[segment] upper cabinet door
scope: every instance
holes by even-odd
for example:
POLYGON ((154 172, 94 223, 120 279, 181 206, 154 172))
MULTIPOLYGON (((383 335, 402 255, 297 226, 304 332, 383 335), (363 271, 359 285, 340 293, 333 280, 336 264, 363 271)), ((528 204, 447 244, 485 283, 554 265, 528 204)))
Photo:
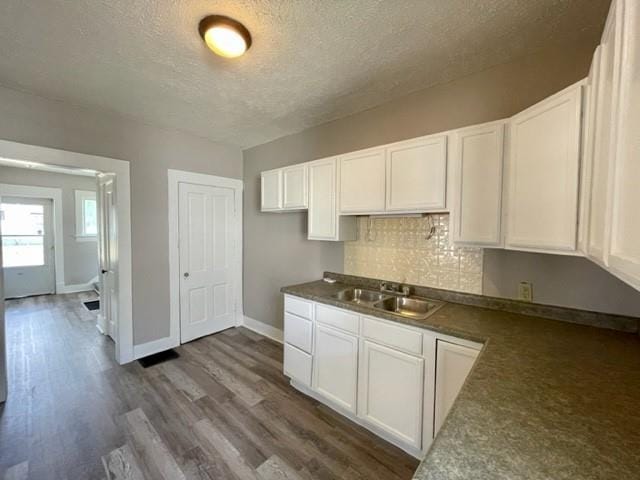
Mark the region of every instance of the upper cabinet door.
POLYGON ((567 253, 576 251, 581 114, 581 85, 574 85, 513 117, 510 121, 510 136, 508 162, 508 201, 506 245, 509 248, 540 251, 552 253, 567 253))
POLYGON ((617 126, 613 144, 615 150, 612 158, 614 163, 610 203, 610 235, 608 260, 611 271, 640 291, 640 3, 630 0, 619 4, 624 6, 621 28, 622 32, 622 39, 619 98, 615 119, 617 126))
POLYGON ((337 196, 336 185, 337 173, 336 175, 337 162, 336 158, 332 158, 313 162, 308 165, 309 185, 308 238, 316 240, 337 240, 338 233, 337 228, 337 196))
POLYGON ((607 217, 610 213, 609 198, 609 186, 613 162, 611 161, 614 150, 612 143, 615 134, 614 121, 614 108, 618 100, 619 71, 621 64, 621 36, 622 14, 621 3, 613 1, 600 45, 599 66, 599 73, 596 85, 596 112, 595 125, 593 133, 593 156, 587 250, 589 258, 602 266, 607 266, 608 236, 606 232, 607 217))
POLYGON ((307 164, 300 164, 290 167, 284 168, 282 173, 283 177, 283 209, 303 209, 307 208, 307 164))
POLYGON ((276 170, 266 171, 261 173, 261 211, 267 211, 278 210, 282 209, 282 170, 276 170))
POLYGON ((420 212, 445 209, 446 200, 447 136, 439 135, 394 144, 387 147, 386 152, 386 174, 387 178, 386 211, 420 212))
POLYGON ((376 148, 345 155, 340 158, 340 212, 349 214, 383 212, 385 208, 385 148, 376 148))
POLYGON ((454 189, 452 214, 453 238, 456 243, 460 243, 484 246, 497 246, 501 244, 501 218, 504 128, 506 122, 498 122, 459 130, 453 136, 455 143, 453 150, 454 189))

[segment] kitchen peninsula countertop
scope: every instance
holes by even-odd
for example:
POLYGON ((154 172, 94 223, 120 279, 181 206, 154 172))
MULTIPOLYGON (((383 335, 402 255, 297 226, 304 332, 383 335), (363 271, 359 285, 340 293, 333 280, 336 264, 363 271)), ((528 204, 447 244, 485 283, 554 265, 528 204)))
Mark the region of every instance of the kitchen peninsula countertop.
MULTIPOLYGON (((434 443, 414 475, 415 480, 492 479, 572 479, 625 479, 640 478, 640 337, 636 334, 542 318, 528 315, 449 302, 425 320, 411 320, 330 297, 338 291, 358 285, 354 277, 337 276, 340 281, 333 284, 319 281, 281 288, 283 293, 438 332, 484 343, 482 351, 434 443)), ((372 281, 363 280, 362 288, 373 288, 372 281)))

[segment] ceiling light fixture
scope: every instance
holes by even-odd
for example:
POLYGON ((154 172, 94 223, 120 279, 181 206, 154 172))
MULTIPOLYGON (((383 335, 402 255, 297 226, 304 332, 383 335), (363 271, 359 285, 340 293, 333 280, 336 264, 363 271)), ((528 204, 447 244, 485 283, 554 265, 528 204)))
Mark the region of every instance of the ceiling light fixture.
POLYGON ((235 20, 225 16, 215 15, 211 15, 202 19, 199 24, 199 33, 209 48, 218 55, 228 58, 233 58, 241 56, 248 50, 251 45, 252 41, 250 33, 245 26, 235 20))

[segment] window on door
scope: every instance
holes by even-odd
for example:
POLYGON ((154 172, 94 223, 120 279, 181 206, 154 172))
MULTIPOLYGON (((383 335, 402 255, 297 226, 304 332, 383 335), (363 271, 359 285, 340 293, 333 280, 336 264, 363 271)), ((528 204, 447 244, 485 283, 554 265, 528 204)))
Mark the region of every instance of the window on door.
POLYGON ((76 233, 77 239, 84 239, 95 240, 97 235, 97 209, 96 192, 89 191, 75 190, 76 212, 76 233))
POLYGON ((45 264, 44 240, 44 207, 40 205, 33 205, 13 203, 1 203, 0 208, 0 230, 2 234, 3 267, 10 267, 41 266, 45 264))

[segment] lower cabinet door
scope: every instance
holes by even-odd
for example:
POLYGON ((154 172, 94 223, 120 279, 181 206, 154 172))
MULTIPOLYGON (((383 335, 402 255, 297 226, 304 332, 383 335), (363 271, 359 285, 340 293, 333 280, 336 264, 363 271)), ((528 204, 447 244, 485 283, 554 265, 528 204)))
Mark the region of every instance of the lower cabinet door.
POLYGON ((284 374, 292 379, 297 381, 307 386, 311 386, 312 360, 312 356, 289 344, 285 343, 284 348, 284 359, 283 366, 284 374))
POLYGON ((387 432, 399 440, 418 449, 422 448, 422 423, 423 401, 424 360, 372 342, 364 341, 363 346, 360 381, 360 391, 358 411, 359 416, 379 428, 387 432))
POLYGON ((358 338, 321 324, 316 324, 314 362, 313 388, 323 396, 340 407, 354 413, 356 412, 358 338))
POLYGON ((467 376, 471 370, 479 352, 474 349, 440 340, 437 341, 435 401, 434 437, 440 429, 448 413, 460 391, 465 381, 467 376))

